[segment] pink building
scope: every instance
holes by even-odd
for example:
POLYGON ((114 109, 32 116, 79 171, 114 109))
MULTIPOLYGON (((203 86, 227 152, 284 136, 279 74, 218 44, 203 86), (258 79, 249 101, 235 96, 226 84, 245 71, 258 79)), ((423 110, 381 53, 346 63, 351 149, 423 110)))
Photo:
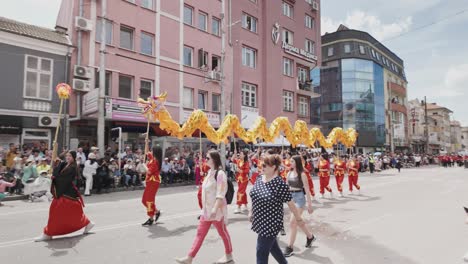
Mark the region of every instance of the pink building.
MULTIPOLYGON (((124 140, 132 144, 142 143, 137 136, 146 130, 146 121, 141 115, 135 100, 168 91, 168 99, 166 106, 174 119, 182 123, 194 109, 203 109, 208 114, 212 125, 219 126, 220 102, 222 96, 226 103, 226 111, 242 116, 244 126, 248 127, 258 115, 265 116, 269 122, 279 115, 288 116, 292 123, 299 118, 309 121, 310 98, 313 94, 310 88, 310 70, 319 64, 320 52, 320 17, 318 1, 304 0, 225 0, 226 10, 222 11, 222 1, 216 0, 108 0, 106 20, 106 135, 110 135, 110 128, 120 126, 124 128, 124 140), (221 96, 219 79, 222 50, 221 39, 221 19, 223 12, 226 34, 224 78, 225 92, 221 96)), ((101 15, 101 1, 95 0, 62 1, 56 26, 67 31, 73 44, 76 48, 72 56, 72 67, 73 85, 77 95, 70 99, 70 127, 71 147, 77 144, 96 143, 97 94, 99 82, 101 15)), ((165 135, 156 125, 152 125, 152 135, 165 135)))

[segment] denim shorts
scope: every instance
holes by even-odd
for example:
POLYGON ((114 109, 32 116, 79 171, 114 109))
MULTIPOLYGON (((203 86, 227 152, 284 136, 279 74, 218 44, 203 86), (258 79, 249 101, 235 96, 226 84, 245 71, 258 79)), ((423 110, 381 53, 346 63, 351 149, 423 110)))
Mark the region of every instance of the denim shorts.
POLYGON ((304 208, 306 202, 304 193, 301 191, 297 192, 291 192, 292 198, 297 208, 304 208))

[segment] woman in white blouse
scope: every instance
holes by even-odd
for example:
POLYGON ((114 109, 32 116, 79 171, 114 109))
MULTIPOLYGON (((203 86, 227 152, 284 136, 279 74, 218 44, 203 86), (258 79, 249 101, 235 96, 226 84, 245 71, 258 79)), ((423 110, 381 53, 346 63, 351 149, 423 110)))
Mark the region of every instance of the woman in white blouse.
POLYGON ((227 219, 227 202, 225 197, 227 190, 227 177, 225 173, 222 169, 222 164, 220 154, 216 151, 211 151, 207 153, 206 161, 210 169, 203 182, 202 189, 202 202, 203 206, 195 240, 190 251, 186 257, 176 259, 177 263, 187 264, 191 264, 199 250, 212 224, 214 225, 222 239, 225 247, 225 255, 219 260, 216 263, 220 264, 233 262, 231 239, 226 227, 227 219))

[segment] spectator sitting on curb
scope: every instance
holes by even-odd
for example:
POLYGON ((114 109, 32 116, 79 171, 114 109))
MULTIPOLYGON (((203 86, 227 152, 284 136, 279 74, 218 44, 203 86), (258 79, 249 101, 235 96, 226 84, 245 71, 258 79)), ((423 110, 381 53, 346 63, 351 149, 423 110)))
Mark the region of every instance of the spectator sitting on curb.
POLYGON ((5 180, 4 181, 3 175, 0 175, 0 206, 4 206, 3 205, 1 202, 6 196, 5 191, 6 187, 14 187, 16 183, 16 179, 15 177, 12 183, 11 181, 11 183, 5 180))

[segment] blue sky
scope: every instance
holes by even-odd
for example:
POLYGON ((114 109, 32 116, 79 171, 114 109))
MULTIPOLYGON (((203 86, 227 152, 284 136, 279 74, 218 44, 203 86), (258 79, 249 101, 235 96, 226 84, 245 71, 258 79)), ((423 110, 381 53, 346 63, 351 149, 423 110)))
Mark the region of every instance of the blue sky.
MULTIPOLYGON (((435 102, 454 111, 454 119, 461 121, 463 126, 468 126, 468 48, 466 44, 468 41, 468 0, 463 0, 327 0, 322 0, 321 10, 322 14, 322 33, 335 31, 340 23, 344 24, 353 29, 366 31, 370 33, 404 60, 408 79, 408 99, 427 97, 429 102, 435 102), (439 21, 437 24, 419 30, 415 29, 439 21), (467 11, 457 16, 453 15, 463 10, 467 11)), ((0 16, 6 17, 50 28, 54 27, 61 0, 16 0, 14 1, 3 1, 0 16)))

